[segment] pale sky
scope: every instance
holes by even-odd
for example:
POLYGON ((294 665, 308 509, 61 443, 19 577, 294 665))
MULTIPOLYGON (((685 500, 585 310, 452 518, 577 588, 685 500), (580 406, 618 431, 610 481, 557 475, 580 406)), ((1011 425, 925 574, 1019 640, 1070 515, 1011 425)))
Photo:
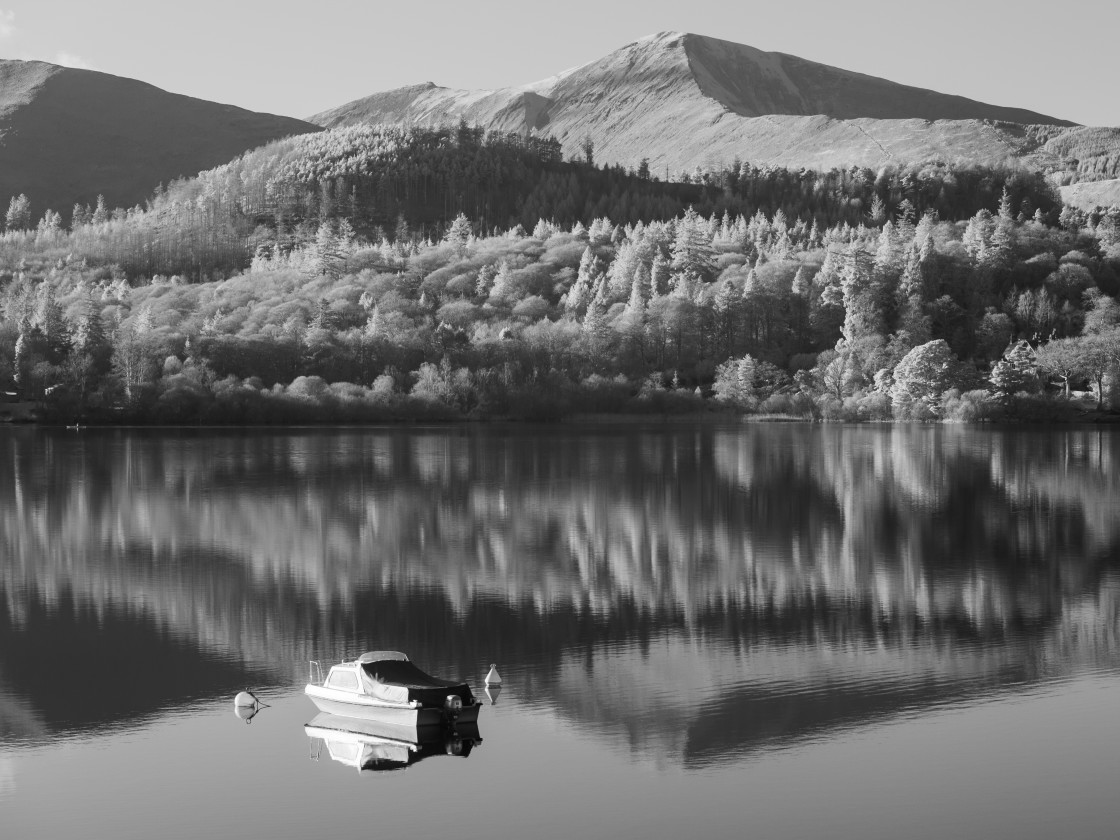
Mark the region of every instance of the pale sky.
POLYGON ((597 58, 643 36, 665 30, 695 32, 993 104, 1024 108, 1089 125, 1120 125, 1120 103, 1114 80, 1120 17, 1119 0, 931 0, 918 4, 905 0, 791 0, 756 2, 725 0, 560 0, 556 2, 318 0, 186 0, 170 3, 165 0, 0 0, 0 57, 35 58, 139 79, 170 91, 299 118, 378 91, 429 81, 449 87, 490 88, 528 83, 597 58))

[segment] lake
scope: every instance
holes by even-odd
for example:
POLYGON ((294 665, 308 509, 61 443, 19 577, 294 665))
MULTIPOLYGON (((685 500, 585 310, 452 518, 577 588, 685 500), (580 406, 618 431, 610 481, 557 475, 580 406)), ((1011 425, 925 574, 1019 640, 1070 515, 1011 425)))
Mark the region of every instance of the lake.
POLYGON ((1120 806, 1120 430, 681 423, 341 430, 0 430, 0 834, 7 840, 50 838, 344 837, 569 838, 573 837, 1096 838, 1115 834, 1120 806), (477 735, 416 746, 319 737, 304 730, 317 711, 303 693, 310 659, 333 660, 372 649, 400 649, 431 674, 468 679, 479 696, 490 662, 502 673, 503 689, 481 712, 477 735), (234 712, 233 695, 249 687, 269 704, 246 725, 234 712))

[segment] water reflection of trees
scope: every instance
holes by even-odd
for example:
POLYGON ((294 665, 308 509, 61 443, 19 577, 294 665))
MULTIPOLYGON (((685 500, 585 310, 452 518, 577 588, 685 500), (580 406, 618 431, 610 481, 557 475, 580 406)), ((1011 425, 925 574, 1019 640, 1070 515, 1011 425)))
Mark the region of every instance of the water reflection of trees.
MULTIPOLYGON (((993 673, 1037 674, 1053 663, 1094 662, 1117 654, 1117 560, 1120 555, 1120 434, 1102 430, 994 432, 952 428, 750 427, 667 430, 454 430, 283 434, 95 433, 78 437, 23 432, 0 440, 0 548, 5 554, 0 584, 16 617, 28 590, 49 602, 69 591, 80 601, 142 609, 191 642, 256 661, 276 660, 278 644, 292 661, 381 639, 453 664, 493 655, 543 665, 530 679, 580 719, 617 721, 626 716, 601 696, 588 709, 576 677, 644 661, 616 655, 634 644, 648 662, 667 638, 696 641, 706 677, 734 707, 745 673, 757 673, 759 651, 774 650, 775 683, 804 685, 803 699, 830 678, 822 663, 838 657, 853 674, 888 668, 957 686, 993 673)), ((685 711, 674 701, 650 714, 685 711)), ((654 674, 676 658, 666 649, 654 674)))

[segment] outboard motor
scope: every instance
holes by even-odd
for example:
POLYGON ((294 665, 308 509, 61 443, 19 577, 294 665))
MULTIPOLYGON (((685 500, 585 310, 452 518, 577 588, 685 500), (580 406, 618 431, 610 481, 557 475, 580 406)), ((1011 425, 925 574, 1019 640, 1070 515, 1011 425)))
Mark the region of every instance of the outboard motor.
POLYGON ((464 742, 462 738, 453 732, 445 741, 445 754, 453 756, 459 756, 463 754, 464 750, 464 742))
POLYGON ((445 703, 445 710, 452 719, 456 717, 461 713, 463 706, 462 699, 457 695, 452 694, 446 696, 445 703))

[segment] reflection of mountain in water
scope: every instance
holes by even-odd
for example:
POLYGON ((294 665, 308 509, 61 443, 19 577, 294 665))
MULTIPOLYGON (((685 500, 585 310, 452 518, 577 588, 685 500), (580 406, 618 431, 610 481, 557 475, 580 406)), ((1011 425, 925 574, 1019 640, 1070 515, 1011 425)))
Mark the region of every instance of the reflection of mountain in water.
POLYGON ((304 659, 377 643, 407 650, 422 661, 468 669, 484 658, 539 663, 523 686, 582 721, 619 727, 649 717, 633 742, 705 759, 719 755, 721 734, 752 703, 756 722, 732 740, 763 743, 1049 673, 1119 659, 1120 436, 1111 431, 999 432, 946 428, 778 427, 603 431, 548 430, 196 435, 101 433, 73 437, 15 432, 0 442, 0 583, 13 616, 35 597, 49 604, 68 591, 79 604, 144 612, 177 639, 203 650, 254 662, 282 662, 298 678, 304 659), (644 685, 636 708, 623 699, 626 679, 644 685), (700 706, 680 685, 704 685, 700 706))
MULTIPOLYGON (((244 685, 245 669, 193 644, 156 623, 150 615, 132 612, 126 605, 76 604, 66 591, 49 605, 35 595, 26 599, 16 615, 0 603, 0 738, 33 742, 59 731, 85 731, 116 723, 131 724, 156 710, 237 691, 244 685)), ((258 684, 267 678, 262 672, 254 679, 258 684)))

